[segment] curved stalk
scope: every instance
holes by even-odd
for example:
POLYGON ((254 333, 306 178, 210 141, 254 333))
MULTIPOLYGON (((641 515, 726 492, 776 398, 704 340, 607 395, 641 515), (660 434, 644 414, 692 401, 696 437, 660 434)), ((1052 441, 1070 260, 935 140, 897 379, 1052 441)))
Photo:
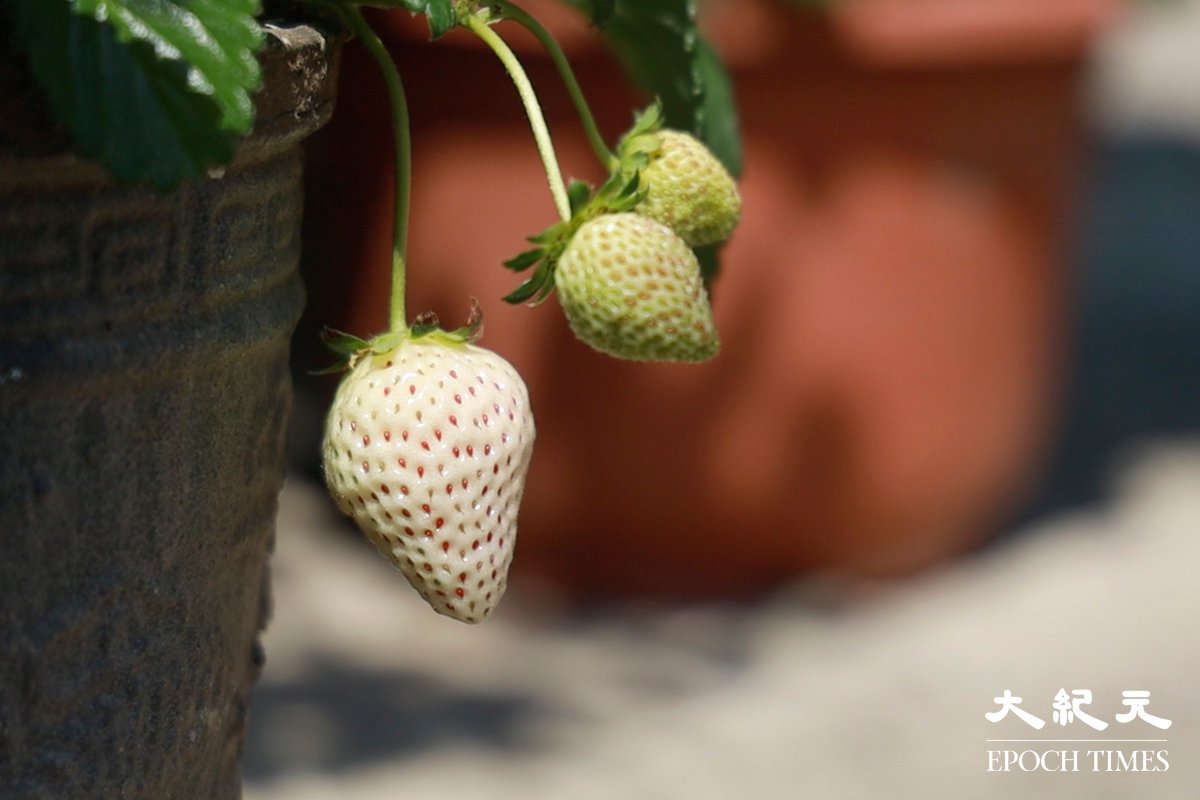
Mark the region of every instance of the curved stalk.
POLYGON ((543 45, 561 76, 572 102, 577 110, 587 138, 593 150, 605 168, 611 170, 617 166, 618 160, 608 148, 566 56, 558 43, 546 28, 530 14, 507 0, 492 0, 492 5, 500 9, 505 19, 509 19, 525 28, 543 45))
POLYGON ((394 333, 408 328, 405 303, 406 275, 406 255, 411 186, 411 137, 406 97, 399 73, 385 46, 356 6, 337 6, 349 29, 363 44, 382 72, 390 107, 394 154, 395 188, 391 281, 389 308, 389 330, 394 333))
POLYGON ((513 82, 524 105, 544 168, 549 186, 557 210, 563 221, 571 218, 570 202, 554 150, 551 138, 535 93, 526 73, 513 52, 479 15, 472 15, 466 21, 466 26, 487 45, 501 61, 513 82))

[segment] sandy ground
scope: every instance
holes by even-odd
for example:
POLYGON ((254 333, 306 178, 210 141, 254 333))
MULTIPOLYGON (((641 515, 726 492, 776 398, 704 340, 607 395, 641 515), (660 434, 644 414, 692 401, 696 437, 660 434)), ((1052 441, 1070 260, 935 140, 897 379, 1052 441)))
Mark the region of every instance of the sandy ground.
POLYGON ((246 795, 249 800, 428 798, 982 798, 1196 798, 1200 792, 1200 595, 1194 569, 1200 558, 1200 445, 1156 449, 1126 469, 1109 505, 1049 521, 1002 548, 899 586, 853 588, 812 581, 782 591, 766 603, 678 608, 614 608, 564 616, 534 588, 517 585, 486 624, 470 628, 434 615, 366 542, 339 533, 337 513, 318 486, 292 481, 283 493, 275 574, 276 613, 266 638, 268 666, 255 699, 246 757, 246 795), (1079 772, 989 772, 989 750, 1078 750, 1079 772), (1163 750, 1167 771, 1125 772, 1094 771, 1089 750, 1163 750), (1093 691, 1092 715, 1111 723, 1102 733, 1076 722, 1064 727, 1050 719, 1058 689, 1093 691), (1173 721, 1165 732, 1139 720, 1118 724, 1123 690, 1151 690, 1149 711, 1173 721), (1040 732, 1011 715, 995 724, 984 718, 1006 688, 1047 724, 1040 732), (996 743, 988 739, 1035 739, 1033 743, 996 743))

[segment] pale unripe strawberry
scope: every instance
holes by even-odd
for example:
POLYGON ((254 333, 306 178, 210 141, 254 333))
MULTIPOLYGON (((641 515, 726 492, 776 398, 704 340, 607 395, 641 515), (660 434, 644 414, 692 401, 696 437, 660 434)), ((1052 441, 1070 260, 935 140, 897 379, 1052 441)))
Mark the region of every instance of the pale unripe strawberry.
POLYGON ((741 199, 735 181, 727 170, 705 145, 689 134, 680 131, 665 129, 653 134, 662 141, 658 150, 649 153, 649 163, 641 172, 641 188, 646 191, 646 196, 635 210, 668 226, 692 247, 718 243, 728 238, 736 226, 741 214, 741 199))
POLYGON ((559 258, 554 277, 556 294, 566 317, 577 337, 601 352, 627 359, 695 362, 707 359, 716 354, 719 342, 698 262, 690 247, 668 227, 638 213, 603 214, 581 225, 559 258))
POLYGON ((382 355, 364 351, 341 383, 328 416, 323 446, 324 472, 328 488, 340 507, 439 613, 473 624, 486 618, 504 593, 517 532, 517 516, 536 432, 526 387, 514 368, 495 353, 471 344, 440 341, 433 335, 417 339, 407 338, 382 355))

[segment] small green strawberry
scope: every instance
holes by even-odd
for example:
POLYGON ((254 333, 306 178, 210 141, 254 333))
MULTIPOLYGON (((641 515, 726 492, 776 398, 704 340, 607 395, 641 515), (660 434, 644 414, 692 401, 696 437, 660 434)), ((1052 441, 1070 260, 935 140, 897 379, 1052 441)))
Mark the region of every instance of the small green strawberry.
POLYGON ((720 346, 697 258, 688 245, 667 226, 637 213, 603 214, 581 225, 563 251, 554 273, 554 285, 563 311, 577 337, 601 352, 625 359, 697 362, 713 357, 720 346))
POLYGON ((437 612, 471 624, 485 619, 504 593, 517 531, 517 515, 536 434, 526 386, 510 364, 494 353, 439 331, 415 338, 407 332, 378 338, 351 358, 352 368, 340 384, 327 419, 323 448, 325 483, 342 511, 353 518, 371 542, 396 566, 437 612))
POLYGON ((741 211, 741 198, 734 180, 728 171, 706 146, 690 134, 674 130, 664 129, 644 138, 652 143, 657 138, 658 147, 647 152, 650 161, 640 172, 640 186, 646 195, 635 210, 668 226, 693 248, 725 241, 736 227, 741 211))

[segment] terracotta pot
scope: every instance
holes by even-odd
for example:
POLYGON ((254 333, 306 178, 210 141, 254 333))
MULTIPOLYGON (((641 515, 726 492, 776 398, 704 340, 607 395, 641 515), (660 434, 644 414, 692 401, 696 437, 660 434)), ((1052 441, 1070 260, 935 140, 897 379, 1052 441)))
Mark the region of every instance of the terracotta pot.
MULTIPOLYGON (((1053 405, 1061 334, 1065 208, 1082 142, 1077 97, 1088 38, 1112 9, 1108 2, 1076 2, 1068 15, 1052 4, 1021 3, 1021 15, 962 15, 953 0, 921 0, 921 24, 907 29, 875 24, 895 13, 894 2, 856 2, 833 14, 801 13, 783 3, 710 3, 711 31, 733 68, 746 142, 744 222, 725 251, 713 298, 724 351, 701 367, 617 363, 574 342, 553 301, 534 309, 506 307, 497 299, 515 284, 498 262, 522 248, 522 239, 554 218, 516 97, 492 58, 465 40, 422 46, 406 27, 392 38, 412 88, 416 153, 410 306, 459 320, 469 294, 482 298, 488 320, 486 344, 508 357, 528 378, 540 435, 525 501, 514 581, 536 572, 576 595, 698 597, 758 591, 812 570, 894 575, 935 563, 985 538, 1019 498, 1035 466, 1053 405)), ((321 171, 374 196, 373 215, 357 224, 368 246, 343 252, 351 277, 343 308, 326 305, 327 321, 365 332, 381 327, 386 283, 388 188, 382 149, 350 158, 317 142, 321 171)), ((605 130, 615 137, 638 102, 606 55, 572 28, 564 38, 580 45, 573 59, 605 130)), ((517 36, 535 83, 541 89, 566 173, 599 178, 551 67, 517 36)), ((363 131, 379 122, 373 80, 355 55, 348 62, 344 124, 363 131)), ((316 189, 333 210, 348 202, 331 181, 316 189)))
MULTIPOLYGON (((271 28, 263 58, 266 87, 258 97, 258 124, 223 177, 189 184, 168 195, 113 185, 99 168, 62 151, 31 118, 6 120, 0 152, 0 532, 0 795, 6 798, 240 798, 239 761, 249 693, 263 662, 257 639, 269 606, 267 564, 284 468, 282 442, 289 406, 288 343, 303 302, 298 270, 302 186, 299 141, 329 118, 336 60, 329 39, 311 27, 271 28)), ((5 96, 5 108, 40 108, 28 81, 5 80, 26 94, 5 96)))

